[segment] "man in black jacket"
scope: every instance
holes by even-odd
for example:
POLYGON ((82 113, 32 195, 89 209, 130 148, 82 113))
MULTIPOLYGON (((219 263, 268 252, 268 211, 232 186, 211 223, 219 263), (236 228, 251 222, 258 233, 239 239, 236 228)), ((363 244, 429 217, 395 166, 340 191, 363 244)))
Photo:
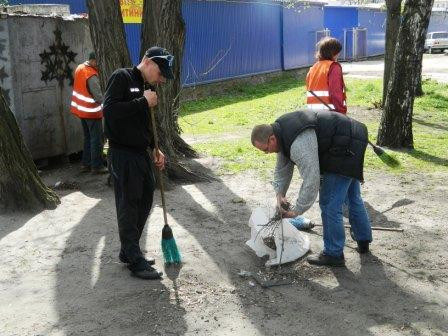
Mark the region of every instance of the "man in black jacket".
POLYGON ((360 184, 363 180, 363 172, 364 156, 367 144, 367 128, 361 123, 338 112, 297 111, 283 115, 270 125, 259 125, 254 127, 251 138, 253 146, 267 153, 277 153, 277 162, 274 174, 274 186, 277 196, 277 205, 284 218, 295 218, 309 209, 313 204, 317 196, 319 188, 319 174, 322 174, 322 183, 320 187, 320 204, 323 227, 324 250, 318 255, 309 257, 308 261, 315 265, 341 266, 345 264, 343 252, 345 241, 345 236, 342 213, 342 206, 348 199, 349 215, 349 220, 358 244, 359 254, 368 252, 372 236, 370 222, 360 193, 360 184), (303 181, 296 204, 292 210, 283 210, 283 204, 287 202, 285 198, 293 173, 293 166, 298 166, 303 181))
POLYGON ((113 178, 118 225, 121 248, 119 256, 120 261, 126 264, 134 276, 145 279, 159 279, 163 274, 151 266, 155 263, 153 258, 148 259, 144 257, 139 245, 140 238, 151 209, 155 184, 151 159, 159 170, 165 169, 165 155, 160 151, 156 151, 153 145, 153 137, 151 125, 150 109, 157 105, 157 96, 154 90, 145 89, 145 84, 155 85, 165 83, 167 79, 174 78, 172 70, 174 57, 165 49, 158 47, 152 47, 147 50, 139 65, 135 67, 116 70, 109 79, 106 89, 104 104, 105 134, 109 141, 109 148, 110 171, 113 178), (147 148, 152 148, 152 158, 148 155, 147 148))

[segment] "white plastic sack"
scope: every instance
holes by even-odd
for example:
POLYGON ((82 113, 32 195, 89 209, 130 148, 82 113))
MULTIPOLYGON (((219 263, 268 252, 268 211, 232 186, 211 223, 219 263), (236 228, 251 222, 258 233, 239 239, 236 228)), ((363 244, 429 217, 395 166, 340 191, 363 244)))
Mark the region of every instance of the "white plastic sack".
POLYGON ((262 257, 268 254, 269 258, 265 265, 269 266, 282 264, 294 261, 301 257, 309 251, 310 245, 309 237, 304 233, 297 230, 287 219, 283 219, 281 224, 275 230, 273 235, 276 247, 276 250, 269 247, 268 248, 262 239, 272 235, 272 231, 266 229, 266 225, 271 217, 275 214, 268 209, 259 207, 254 209, 249 220, 249 225, 251 228, 251 238, 245 243, 252 249, 253 249, 258 257, 262 257), (281 251, 282 247, 282 226, 283 228, 283 251, 281 251))

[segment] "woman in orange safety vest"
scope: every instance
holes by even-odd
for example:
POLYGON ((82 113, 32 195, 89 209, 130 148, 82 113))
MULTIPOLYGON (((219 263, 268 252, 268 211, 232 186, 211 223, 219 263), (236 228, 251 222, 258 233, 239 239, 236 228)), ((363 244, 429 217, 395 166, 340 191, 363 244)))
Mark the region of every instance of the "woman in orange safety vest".
POLYGON ((326 37, 318 42, 318 51, 315 57, 319 60, 310 68, 306 78, 307 96, 307 106, 309 109, 322 110, 330 110, 346 114, 347 110, 346 103, 345 86, 342 73, 342 67, 337 61, 339 54, 342 49, 342 45, 336 38, 326 37))

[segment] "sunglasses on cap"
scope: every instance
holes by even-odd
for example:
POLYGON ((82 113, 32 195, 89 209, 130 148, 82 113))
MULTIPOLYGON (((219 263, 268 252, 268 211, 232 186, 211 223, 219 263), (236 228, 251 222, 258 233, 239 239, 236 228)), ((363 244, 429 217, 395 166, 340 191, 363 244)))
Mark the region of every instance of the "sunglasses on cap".
POLYGON ((174 56, 172 55, 162 55, 158 56, 153 56, 148 59, 163 59, 167 61, 168 62, 168 66, 171 67, 172 67, 174 59, 174 56))

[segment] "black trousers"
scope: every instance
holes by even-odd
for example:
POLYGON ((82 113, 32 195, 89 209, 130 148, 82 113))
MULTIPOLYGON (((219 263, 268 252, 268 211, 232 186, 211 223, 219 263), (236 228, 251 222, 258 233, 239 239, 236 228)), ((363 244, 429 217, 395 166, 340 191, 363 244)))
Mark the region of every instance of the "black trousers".
POLYGON ((155 182, 151 160, 147 152, 137 153, 120 149, 110 148, 109 156, 110 164, 109 168, 113 177, 116 208, 121 249, 120 253, 128 259, 131 265, 137 265, 143 257, 139 244, 141 236, 152 206, 155 182))

